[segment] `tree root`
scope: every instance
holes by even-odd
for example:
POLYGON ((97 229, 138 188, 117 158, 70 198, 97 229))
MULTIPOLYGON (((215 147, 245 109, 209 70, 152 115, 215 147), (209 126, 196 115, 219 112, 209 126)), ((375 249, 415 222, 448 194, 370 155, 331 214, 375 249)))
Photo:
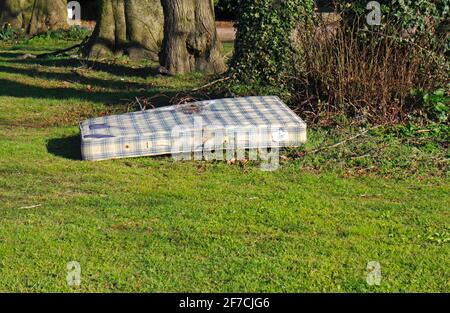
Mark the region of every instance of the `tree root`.
POLYGON ((83 42, 67 48, 58 50, 52 52, 40 54, 26 54, 20 55, 16 58, 19 59, 23 60, 30 59, 43 59, 54 56, 57 56, 64 53, 71 51, 75 49, 80 48, 87 42, 86 38, 83 42))

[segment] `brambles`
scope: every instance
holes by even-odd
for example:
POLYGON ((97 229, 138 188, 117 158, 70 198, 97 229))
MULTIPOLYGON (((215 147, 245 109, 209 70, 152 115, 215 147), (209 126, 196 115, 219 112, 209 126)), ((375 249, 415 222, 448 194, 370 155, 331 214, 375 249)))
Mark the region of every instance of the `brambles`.
MULTIPOLYGON (((447 86, 449 67, 447 38, 440 31, 448 13, 448 8, 441 8, 436 4, 426 1, 418 3, 393 1, 391 5, 383 4, 383 18, 381 26, 370 26, 366 24, 364 6, 358 1, 348 5, 343 5, 340 24, 329 30, 329 26, 318 21, 315 27, 310 27, 299 33, 299 49, 295 63, 297 64, 293 77, 295 84, 293 99, 300 109, 309 113, 310 120, 316 121, 326 119, 330 116, 342 114, 356 122, 385 123, 405 123, 413 116, 424 116, 423 111, 429 111, 430 106, 425 107, 421 98, 414 95, 413 90, 420 90, 422 94, 432 93, 438 89, 447 86), (327 32, 324 37, 318 29, 327 32), (416 12, 414 17, 411 12, 416 12)), ((426 118, 436 121, 436 114, 426 114, 426 118)), ((439 120, 443 119, 442 112, 445 108, 441 105, 437 108, 441 110, 439 120)))
POLYGON ((448 87, 448 73, 450 69, 448 43, 449 1, 380 1, 382 13, 381 25, 367 25, 367 1, 337 1, 336 11, 322 19, 318 13, 314 19, 307 18, 312 10, 308 1, 287 1, 280 3, 268 0, 241 3, 235 54, 231 62, 232 85, 228 87, 232 94, 275 93, 290 101, 309 122, 327 122, 334 116, 342 116, 353 123, 395 124, 423 118, 419 123, 425 123, 428 118, 437 122, 443 119, 443 105, 438 106, 439 113, 423 114, 431 107, 425 106, 421 98, 413 95, 412 91, 419 90, 424 94, 430 94, 439 89, 448 87))
POLYGON ((295 83, 294 100, 303 110, 311 112, 310 118, 314 120, 328 115, 343 114, 350 118, 355 118, 373 123, 397 123, 406 121, 409 115, 422 109, 411 95, 412 90, 417 89, 429 92, 446 85, 449 65, 441 50, 424 48, 423 45, 428 42, 426 37, 417 37, 414 41, 404 40, 399 37, 397 29, 389 27, 375 30, 362 27, 356 22, 350 27, 338 27, 333 37, 325 40, 318 38, 315 28, 301 33, 301 45, 309 48, 298 53, 297 66, 292 76, 295 83))
POLYGON ((430 113, 432 118, 437 120, 440 122, 447 122, 448 120, 449 109, 450 97, 445 94, 445 89, 439 89, 431 93, 424 93, 422 98, 426 111, 430 113))

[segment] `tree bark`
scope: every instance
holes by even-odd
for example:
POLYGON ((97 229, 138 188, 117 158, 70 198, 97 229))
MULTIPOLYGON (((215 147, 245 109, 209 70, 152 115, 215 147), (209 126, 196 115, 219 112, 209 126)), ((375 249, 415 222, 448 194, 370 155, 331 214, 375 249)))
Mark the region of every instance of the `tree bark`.
POLYGON ((27 33, 33 35, 55 29, 67 27, 67 0, 0 0, 0 20, 1 26, 9 22, 14 29, 23 29, 27 33))
POLYGON ((147 58, 158 60, 158 55, 163 39, 163 33, 164 17, 162 7, 159 0, 101 0, 99 16, 94 32, 84 48, 85 54, 90 57, 98 58, 110 55, 120 55, 125 54, 134 59, 147 58))
POLYGON ((183 73, 195 71, 202 71, 218 73, 225 71, 225 65, 220 52, 221 48, 221 44, 218 38, 215 24, 214 7, 212 0, 161 0, 165 17, 163 46, 160 56, 160 64, 173 73, 183 73))

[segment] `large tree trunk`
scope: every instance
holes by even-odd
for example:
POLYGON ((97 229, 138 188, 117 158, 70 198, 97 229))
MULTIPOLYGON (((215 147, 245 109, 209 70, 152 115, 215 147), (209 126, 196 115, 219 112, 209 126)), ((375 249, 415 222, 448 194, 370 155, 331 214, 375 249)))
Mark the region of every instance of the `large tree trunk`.
POLYGON ((18 29, 22 29, 29 34, 35 34, 45 32, 54 29, 63 28, 67 26, 67 0, 0 0, 0 22, 2 27, 6 23, 10 23, 13 28, 18 29))
POLYGON ((162 43, 163 35, 164 16, 160 0, 101 0, 99 18, 93 34, 85 46, 85 54, 90 57, 97 58, 112 55, 120 55, 125 54, 134 59, 147 58, 158 60, 158 54, 162 43))
POLYGON ((172 73, 182 73, 196 71, 196 70, 219 73, 225 71, 225 65, 220 52, 221 45, 217 35, 215 21, 213 0, 161 0, 163 6, 165 19, 163 47, 160 56, 161 65, 165 67, 172 73))

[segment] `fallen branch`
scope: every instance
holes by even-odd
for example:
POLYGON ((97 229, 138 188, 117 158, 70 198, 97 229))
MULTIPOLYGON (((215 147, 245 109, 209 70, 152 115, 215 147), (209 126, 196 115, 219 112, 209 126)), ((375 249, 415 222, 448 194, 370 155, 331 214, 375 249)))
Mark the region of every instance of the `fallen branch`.
POLYGON ((356 156, 349 158, 352 160, 362 159, 370 156, 371 154, 369 153, 367 154, 362 155, 358 156, 356 156))
POLYGON ((146 106, 142 105, 138 97, 135 97, 137 103, 138 103, 141 110, 141 111, 145 111, 146 110, 146 106))
POLYGON ((311 153, 313 154, 321 151, 330 149, 335 148, 344 144, 348 142, 358 138, 366 134, 370 131, 380 127, 384 125, 379 125, 371 128, 369 128, 358 134, 344 140, 335 144, 317 149, 308 151, 305 151, 306 155, 307 153, 311 153))
POLYGON ((26 206, 18 208, 19 209, 29 209, 36 208, 41 206, 41 204, 37 204, 39 205, 26 206))
POLYGON ((53 56, 57 56, 63 53, 82 47, 85 41, 83 41, 83 42, 67 48, 54 51, 49 53, 45 53, 37 55, 36 54, 36 58, 47 58, 53 56))
POLYGON ((226 81, 230 79, 231 78, 230 76, 226 76, 226 77, 213 81, 207 84, 197 88, 191 90, 191 92, 194 92, 199 91, 212 86, 218 83, 226 81))
POLYGON ((80 43, 70 47, 63 49, 57 50, 52 52, 40 54, 25 54, 18 57, 18 59, 34 59, 39 58, 37 59, 47 58, 53 56, 57 56, 61 54, 75 49, 80 48, 86 43, 89 38, 90 37, 87 37, 80 43))

